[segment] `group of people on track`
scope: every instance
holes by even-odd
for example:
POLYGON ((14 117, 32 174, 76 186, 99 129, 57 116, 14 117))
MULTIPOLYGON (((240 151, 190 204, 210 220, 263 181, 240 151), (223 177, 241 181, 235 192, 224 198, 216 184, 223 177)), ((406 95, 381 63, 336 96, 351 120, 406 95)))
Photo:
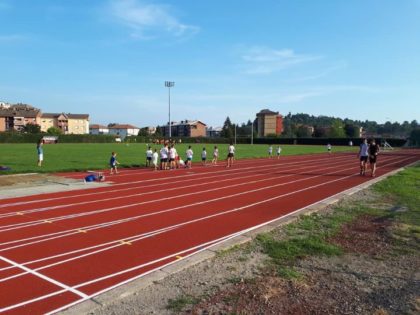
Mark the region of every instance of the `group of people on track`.
MULTIPOLYGON (((185 161, 180 157, 174 143, 165 142, 160 150, 156 149, 152 149, 149 145, 146 154, 146 167, 151 167, 157 170, 171 170, 181 168, 192 168, 192 162, 194 153, 190 144, 185 153, 185 161)), ((228 149, 227 163, 226 167, 231 167, 233 163, 235 148, 232 143, 231 143, 228 149)), ((211 164, 213 165, 217 165, 219 157, 219 151, 218 146, 214 146, 211 164)), ((201 162, 203 166, 207 166, 207 152, 206 147, 203 147, 201 153, 201 162)))

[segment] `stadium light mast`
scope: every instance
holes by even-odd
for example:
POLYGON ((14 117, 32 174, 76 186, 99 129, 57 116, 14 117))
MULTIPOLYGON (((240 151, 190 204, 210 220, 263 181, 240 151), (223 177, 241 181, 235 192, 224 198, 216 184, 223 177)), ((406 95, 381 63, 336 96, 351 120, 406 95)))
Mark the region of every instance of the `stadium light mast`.
POLYGON ((251 145, 253 145, 253 138, 254 124, 254 120, 252 120, 251 133, 251 145))
POLYGON ((171 87, 174 87, 175 83, 176 82, 170 81, 165 81, 165 87, 169 88, 168 89, 168 94, 169 114, 169 121, 168 125, 169 131, 169 138, 171 138, 171 102, 170 91, 171 87))

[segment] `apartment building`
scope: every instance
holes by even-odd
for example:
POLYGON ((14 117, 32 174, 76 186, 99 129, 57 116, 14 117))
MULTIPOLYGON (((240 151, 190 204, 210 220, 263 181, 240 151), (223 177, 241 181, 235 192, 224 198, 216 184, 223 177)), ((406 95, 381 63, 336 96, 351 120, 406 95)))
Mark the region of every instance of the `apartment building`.
MULTIPOLYGON (((185 120, 178 122, 171 122, 171 137, 206 137, 206 127, 207 125, 202 122, 198 120, 190 121, 192 120, 185 120)), ((164 137, 169 137, 169 124, 163 127, 164 137)))
POLYGON ((283 117, 277 112, 272 111, 267 109, 260 110, 260 112, 256 114, 257 118, 257 127, 258 137, 264 137, 268 135, 280 135, 283 130, 283 117))
POLYGON ((41 118, 41 110, 26 104, 14 104, 14 105, 2 102, 0 104, 0 132, 9 131, 22 131, 24 127, 28 124, 35 124, 39 125, 41 118))
POLYGON ((89 134, 89 114, 82 114, 60 113, 42 113, 40 121, 41 131, 45 132, 51 127, 60 128, 63 134, 89 134))

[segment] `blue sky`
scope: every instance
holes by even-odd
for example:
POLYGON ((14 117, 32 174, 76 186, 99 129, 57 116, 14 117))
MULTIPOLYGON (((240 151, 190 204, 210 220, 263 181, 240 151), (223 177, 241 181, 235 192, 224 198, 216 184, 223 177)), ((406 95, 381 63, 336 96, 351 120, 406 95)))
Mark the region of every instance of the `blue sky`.
POLYGON ((285 114, 291 112, 375 120, 379 122, 420 119, 420 0, 223 0, 12 0, 0 0, 0 101, 29 103, 47 112, 90 113, 91 123, 128 122, 139 127, 167 123, 168 93, 164 86, 164 80, 176 81, 171 93, 172 120, 199 119, 212 126, 222 125, 226 116, 239 123, 252 119, 260 109, 267 108, 285 114))

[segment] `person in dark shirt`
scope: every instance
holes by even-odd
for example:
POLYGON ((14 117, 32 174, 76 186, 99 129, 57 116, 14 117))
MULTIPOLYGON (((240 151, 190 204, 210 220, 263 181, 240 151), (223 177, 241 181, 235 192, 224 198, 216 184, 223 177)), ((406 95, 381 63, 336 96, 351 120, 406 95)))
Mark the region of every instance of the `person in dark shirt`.
POLYGON ((112 152, 110 160, 110 172, 111 176, 115 171, 115 174, 118 174, 117 168, 117 164, 121 164, 117 161, 116 155, 117 157, 117 153, 113 152, 112 152))
POLYGON ((379 152, 379 146, 380 145, 376 144, 375 139, 372 139, 369 145, 369 150, 368 148, 369 156, 369 160, 371 172, 371 176, 374 177, 375 175, 376 170, 377 156, 379 152))

